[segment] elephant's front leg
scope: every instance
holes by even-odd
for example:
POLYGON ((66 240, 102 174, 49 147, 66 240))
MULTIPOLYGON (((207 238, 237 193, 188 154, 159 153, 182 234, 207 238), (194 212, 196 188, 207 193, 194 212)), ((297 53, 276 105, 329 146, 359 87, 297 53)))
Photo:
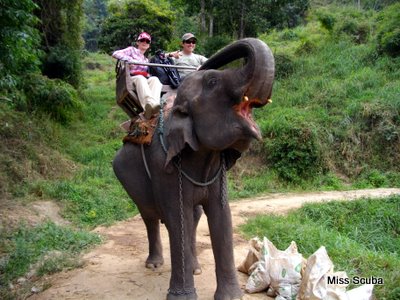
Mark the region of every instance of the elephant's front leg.
POLYGON ((191 235, 192 237, 191 248, 192 246, 193 264, 193 274, 196 275, 200 275, 202 272, 201 266, 199 262, 198 262, 196 246, 196 237, 197 227, 201 217, 203 210, 201 205, 196 205, 194 208, 193 214, 194 220, 194 226, 193 226, 191 235))
MULTIPOLYGON (((243 295, 238 282, 234 260, 232 236, 232 225, 231 214, 229 204, 222 205, 221 200, 217 197, 214 199, 209 199, 207 206, 204 206, 204 210, 207 216, 210 232, 210 234, 216 267, 217 287, 214 297, 215 300, 223 300, 240 299, 243 295)), ((219 195, 219 191, 213 194, 219 195)))
POLYGON ((146 226, 149 246, 149 255, 146 261, 146 268, 154 269, 162 266, 164 262, 162 250, 162 246, 160 234, 160 225, 158 219, 144 218, 143 219, 146 226))
POLYGON ((175 208, 169 210, 165 222, 168 230, 170 243, 171 255, 171 273, 170 286, 168 292, 167 300, 194 300, 198 298, 194 287, 194 281, 193 274, 194 266, 192 248, 192 229, 194 225, 193 214, 193 206, 189 206, 185 207, 183 212, 180 212, 179 205, 175 208))

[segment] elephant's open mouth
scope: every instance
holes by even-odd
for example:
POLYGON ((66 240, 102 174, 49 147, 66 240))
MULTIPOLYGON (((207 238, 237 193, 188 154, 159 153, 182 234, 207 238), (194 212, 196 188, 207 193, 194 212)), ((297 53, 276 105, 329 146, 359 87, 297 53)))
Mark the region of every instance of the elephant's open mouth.
POLYGON ((260 130, 258 126, 253 119, 252 112, 252 108, 258 105, 261 102, 256 99, 249 99, 245 96, 244 96, 242 101, 238 104, 234 106, 234 108, 238 115, 246 121, 249 130, 251 135, 258 140, 261 140, 262 138, 260 130))

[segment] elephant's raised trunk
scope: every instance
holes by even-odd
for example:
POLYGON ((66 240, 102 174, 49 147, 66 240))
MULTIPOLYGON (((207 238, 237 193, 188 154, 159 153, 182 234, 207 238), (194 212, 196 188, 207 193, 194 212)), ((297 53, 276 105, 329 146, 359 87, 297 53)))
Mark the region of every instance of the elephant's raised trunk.
POLYGON ((238 41, 224 48, 211 57, 206 63, 202 65, 201 70, 212 69, 216 69, 238 59, 244 58, 245 62, 244 66, 234 71, 234 78, 232 81, 236 91, 240 93, 245 101, 251 100, 251 106, 258 107, 265 105, 270 101, 274 77, 275 67, 274 58, 271 51, 267 45, 259 39, 251 38, 247 38, 238 41))

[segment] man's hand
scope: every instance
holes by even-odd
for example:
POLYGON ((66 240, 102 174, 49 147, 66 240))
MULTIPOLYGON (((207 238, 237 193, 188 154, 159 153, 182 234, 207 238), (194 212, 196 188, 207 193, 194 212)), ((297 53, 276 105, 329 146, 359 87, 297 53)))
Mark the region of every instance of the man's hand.
POLYGON ((175 59, 179 59, 182 55, 181 51, 178 50, 174 52, 170 52, 168 56, 170 57, 174 57, 175 59))

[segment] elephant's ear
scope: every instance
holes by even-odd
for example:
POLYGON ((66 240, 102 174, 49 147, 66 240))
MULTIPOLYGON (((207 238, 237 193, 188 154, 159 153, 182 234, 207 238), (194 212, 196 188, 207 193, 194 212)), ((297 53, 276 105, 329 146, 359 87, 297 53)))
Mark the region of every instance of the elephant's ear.
POLYGON ((170 162, 185 146, 186 143, 196 152, 199 148, 198 141, 193 128, 193 121, 188 111, 186 102, 185 104, 174 106, 171 113, 168 128, 166 132, 167 150, 167 156, 165 166, 166 168, 170 162))
POLYGON ((238 158, 239 159, 241 157, 241 153, 240 152, 233 149, 228 149, 224 150, 225 161, 227 170, 228 170, 234 166, 238 158))

